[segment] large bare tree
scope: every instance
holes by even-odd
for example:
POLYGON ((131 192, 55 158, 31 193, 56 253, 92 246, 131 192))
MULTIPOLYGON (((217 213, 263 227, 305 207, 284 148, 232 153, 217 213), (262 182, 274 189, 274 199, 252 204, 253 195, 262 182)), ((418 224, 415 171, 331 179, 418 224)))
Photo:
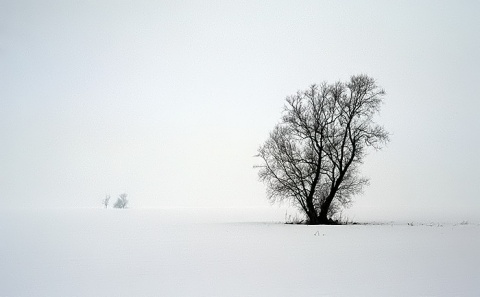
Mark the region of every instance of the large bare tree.
POLYGON ((332 216, 351 203, 352 196, 361 192, 364 185, 368 184, 368 179, 360 176, 358 170, 369 148, 379 149, 389 141, 388 132, 373 121, 374 115, 379 112, 385 91, 376 85, 375 80, 365 75, 351 76, 350 82, 341 83, 313 85, 308 89, 288 97, 280 123, 276 125, 266 142, 258 149, 258 156, 264 161, 258 166, 260 180, 266 184, 270 202, 289 201, 303 212, 309 224, 323 224, 332 223, 332 216))

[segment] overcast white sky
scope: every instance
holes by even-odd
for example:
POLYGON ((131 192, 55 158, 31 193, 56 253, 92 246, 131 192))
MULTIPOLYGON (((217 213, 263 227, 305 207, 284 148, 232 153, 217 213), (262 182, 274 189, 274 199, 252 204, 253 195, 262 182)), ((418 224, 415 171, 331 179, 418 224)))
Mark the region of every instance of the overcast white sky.
POLYGON ((407 218, 411 215, 480 216, 479 95, 475 90, 480 84, 480 1, 122 1, 40 1, 0 0, 0 207, 99 207, 105 194, 129 193, 132 207, 249 207, 267 205, 264 185, 258 182, 254 155, 280 117, 285 97, 313 83, 348 79, 353 74, 367 73, 388 91, 379 121, 392 133, 392 141, 386 149, 367 158, 363 171, 371 180, 371 184, 349 212, 354 218, 383 213, 407 218))

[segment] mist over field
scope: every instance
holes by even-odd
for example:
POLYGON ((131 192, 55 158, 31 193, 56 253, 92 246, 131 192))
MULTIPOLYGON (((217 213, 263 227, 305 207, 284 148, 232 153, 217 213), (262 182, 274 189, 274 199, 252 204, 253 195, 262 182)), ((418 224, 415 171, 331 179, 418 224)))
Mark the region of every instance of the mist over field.
POLYGON ((392 3, 376 1, 342 2, 314 1, 262 3, 255 1, 230 2, 168 1, 53 1, 8 0, 0 2, 0 136, 2 143, 0 158, 0 195, 2 208, 73 207, 97 207, 106 195, 129 194, 131 208, 198 207, 267 207, 265 188, 252 168, 261 162, 254 156, 280 118, 285 98, 315 83, 345 81, 352 75, 367 74, 387 91, 380 115, 374 120, 391 133, 391 141, 384 150, 368 154, 360 171, 372 181, 351 207, 351 216, 366 218, 389 213, 406 220, 417 215, 463 218, 480 217, 478 141, 476 134, 480 126, 478 114, 479 100, 471 88, 478 84, 477 71, 480 67, 478 2, 444 3, 411 1, 392 3))

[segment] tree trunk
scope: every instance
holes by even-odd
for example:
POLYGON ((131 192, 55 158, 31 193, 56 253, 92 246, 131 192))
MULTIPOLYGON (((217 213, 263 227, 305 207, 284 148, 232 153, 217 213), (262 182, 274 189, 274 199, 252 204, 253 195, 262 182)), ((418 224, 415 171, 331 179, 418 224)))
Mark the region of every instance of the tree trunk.
MULTIPOLYGON (((344 170, 339 172, 341 173, 340 174, 337 180, 331 189, 330 192, 325 201, 321 206, 320 213, 318 217, 319 223, 322 224, 329 224, 333 223, 333 221, 327 217, 331 204, 342 182, 349 167, 353 161, 353 155, 354 157, 353 153, 351 157, 349 160, 346 165, 344 170)), ((355 148, 354 146, 354 150, 355 152, 355 148)))
POLYGON ((316 225, 320 224, 319 218, 316 213, 309 213, 309 218, 307 223, 310 225, 316 225))
POLYGON ((320 211, 320 213, 318 217, 319 224, 327 224, 331 223, 331 222, 328 217, 327 217, 330 206, 333 200, 334 195, 330 195, 322 205, 320 211))
POLYGON ((319 224, 318 216, 316 211, 314 207, 312 202, 310 200, 310 203, 307 202, 308 211, 307 215, 308 217, 308 221, 307 223, 311 225, 315 225, 319 224))

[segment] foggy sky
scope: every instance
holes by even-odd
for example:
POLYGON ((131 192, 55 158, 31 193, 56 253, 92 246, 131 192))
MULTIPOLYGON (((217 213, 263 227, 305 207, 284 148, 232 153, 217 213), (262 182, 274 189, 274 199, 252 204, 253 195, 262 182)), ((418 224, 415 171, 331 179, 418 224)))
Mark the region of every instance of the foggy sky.
POLYGON ((352 75, 364 73, 373 77, 388 92, 378 120, 391 134, 391 142, 383 151, 370 153, 361 171, 371 179, 371 184, 348 212, 353 217, 388 214, 404 218, 411 216, 480 217, 480 160, 478 154, 480 122, 479 118, 480 98, 475 89, 480 83, 480 25, 478 1, 186 1, 34 1, 2 0, 0 6, 0 207, 100 207, 104 196, 128 193, 132 207, 244 207, 267 206, 265 186, 258 181, 254 155, 280 117, 285 97, 314 83, 344 81, 352 75))

